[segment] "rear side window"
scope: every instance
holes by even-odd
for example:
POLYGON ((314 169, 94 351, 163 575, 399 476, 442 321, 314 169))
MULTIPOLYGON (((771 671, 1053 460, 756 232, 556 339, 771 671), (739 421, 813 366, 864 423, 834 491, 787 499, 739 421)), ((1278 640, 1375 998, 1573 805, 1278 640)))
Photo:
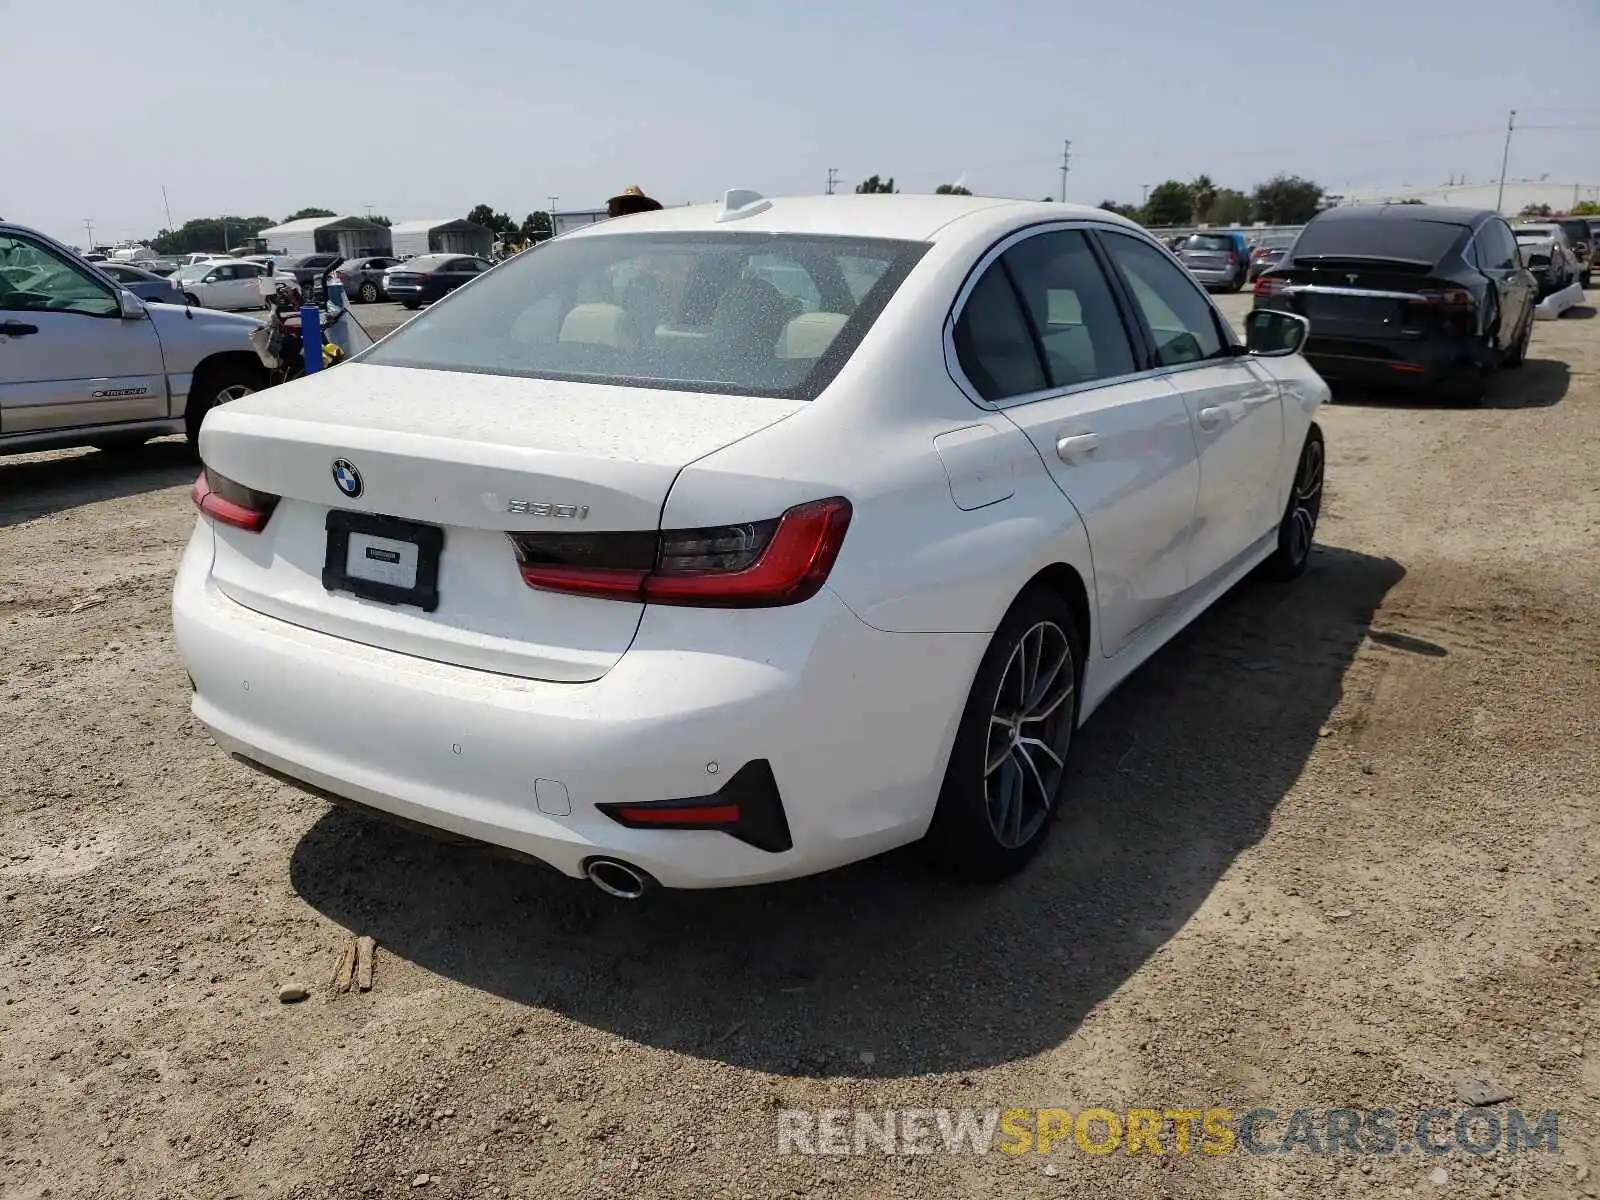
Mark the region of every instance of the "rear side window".
POLYGON ((1415 262, 1429 267, 1440 263, 1468 233, 1463 226, 1436 221, 1374 217, 1312 220, 1299 235, 1293 250, 1294 260, 1322 257, 1351 257, 1415 262))
POLYGON ((1142 239, 1105 230, 1101 235, 1104 246, 1125 277, 1134 300, 1151 332, 1156 348, 1158 366, 1174 366, 1220 357, 1224 352, 1224 341, 1213 306, 1184 270, 1142 239))
POLYGON ((362 360, 376 364, 663 388, 811 399, 839 370, 928 245, 917 242, 805 235, 729 233, 596 234, 555 240, 507 262, 390 335, 362 360), (887 264, 869 283, 861 264, 887 264))
POLYGON ((1130 374, 1136 370, 1132 347, 1108 282, 1082 231, 1055 231, 1030 238, 1009 249, 1003 256, 1042 348, 1051 387, 1063 387, 1130 374))
POLYGON ((1048 381, 1023 308, 1001 259, 988 268, 970 294, 954 329, 955 350, 960 367, 983 399, 992 402, 1047 389, 1048 381))
POLYGON ((1518 265, 1518 251, 1516 241, 1506 224, 1498 219, 1491 219, 1479 228, 1475 237, 1478 250, 1478 262, 1481 268, 1500 270, 1512 270, 1518 265))

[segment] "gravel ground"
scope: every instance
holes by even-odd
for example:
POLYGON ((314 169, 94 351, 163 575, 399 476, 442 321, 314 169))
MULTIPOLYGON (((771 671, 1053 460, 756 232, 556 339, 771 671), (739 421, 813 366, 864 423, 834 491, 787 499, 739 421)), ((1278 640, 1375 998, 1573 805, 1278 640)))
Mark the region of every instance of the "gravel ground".
POLYGON ((1537 326, 1527 369, 1502 375, 1479 411, 1369 398, 1326 410, 1330 485, 1311 572, 1289 589, 1246 583, 1134 676, 1085 729, 1068 810, 1046 853, 1024 877, 990 891, 951 887, 899 854, 814 880, 735 894, 671 894, 631 907, 548 873, 368 822, 233 765, 193 722, 167 616, 171 576, 193 518, 181 445, 161 442, 130 459, 87 451, 0 461, 0 1196, 31 1197, 1067 1197, 1594 1196, 1600 1179, 1600 837, 1600 489, 1600 323, 1580 316, 1537 326), (778 1108, 1179 1107, 1456 1108, 1461 1077, 1492 1079, 1523 1109, 1562 1112, 1559 1153, 1387 1157, 1086 1155, 1067 1142, 1048 1155, 803 1157, 775 1153, 778 1108), (372 990, 335 994, 328 983, 352 933, 377 939, 372 990), (305 986, 309 1001, 280 1004, 283 985, 305 986))

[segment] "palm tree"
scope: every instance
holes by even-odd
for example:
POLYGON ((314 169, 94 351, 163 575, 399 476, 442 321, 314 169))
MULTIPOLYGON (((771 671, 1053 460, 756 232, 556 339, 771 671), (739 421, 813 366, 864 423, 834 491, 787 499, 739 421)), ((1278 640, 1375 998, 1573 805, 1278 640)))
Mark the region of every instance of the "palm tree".
POLYGON ((1201 174, 1188 184, 1188 189, 1190 194, 1193 219, 1198 223, 1205 218, 1216 198, 1218 190, 1208 174, 1201 174))

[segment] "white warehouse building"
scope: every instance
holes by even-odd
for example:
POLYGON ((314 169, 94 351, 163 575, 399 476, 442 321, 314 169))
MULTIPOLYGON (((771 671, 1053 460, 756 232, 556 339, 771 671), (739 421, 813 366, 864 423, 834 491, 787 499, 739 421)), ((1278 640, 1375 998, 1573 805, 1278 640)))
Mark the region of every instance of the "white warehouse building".
POLYGON ((1552 212, 1566 212, 1582 201, 1600 202, 1600 182, 1579 183, 1507 179, 1502 199, 1498 180, 1457 182, 1431 185, 1364 186, 1330 190, 1328 199, 1342 205, 1395 203, 1410 200, 1431 204, 1487 209, 1499 208, 1502 213, 1513 216, 1530 206, 1548 205, 1552 212))
POLYGON ((337 253, 345 258, 389 254, 391 243, 390 230, 385 226, 361 217, 324 217, 300 219, 261 230, 257 236, 265 241, 269 251, 295 257, 317 253, 337 253))
POLYGON ((436 218, 401 222, 391 228, 393 254, 397 256, 442 253, 489 257, 495 239, 493 231, 484 226, 464 219, 436 218))

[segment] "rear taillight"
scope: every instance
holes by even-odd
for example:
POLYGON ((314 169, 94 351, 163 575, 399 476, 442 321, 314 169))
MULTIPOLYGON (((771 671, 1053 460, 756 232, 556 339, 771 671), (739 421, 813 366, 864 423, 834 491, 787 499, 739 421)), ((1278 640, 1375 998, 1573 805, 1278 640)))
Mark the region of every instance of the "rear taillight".
POLYGON ((1263 275, 1258 277, 1253 290, 1253 294, 1258 297, 1269 297, 1287 294, 1290 285, 1284 279, 1268 275, 1263 275))
POLYGON ((1471 292, 1464 288, 1447 288, 1440 290, 1419 291, 1410 303, 1432 307, 1457 309, 1474 307, 1475 301, 1471 292))
POLYGON ((1228 255, 1228 265, 1231 267, 1237 265, 1238 257, 1237 252, 1229 250, 1228 255))
POLYGON ((853 511, 847 499, 836 497, 795 506, 776 519, 721 527, 641 533, 509 532, 523 579, 529 586, 556 592, 645 603, 714 607, 769 607, 799 603, 815 595, 824 584, 840 550, 853 511))
POLYGON ((207 467, 196 480, 192 492, 193 501, 203 514, 218 522, 251 532, 260 532, 267 524, 280 498, 274 495, 253 490, 224 477, 207 467))

